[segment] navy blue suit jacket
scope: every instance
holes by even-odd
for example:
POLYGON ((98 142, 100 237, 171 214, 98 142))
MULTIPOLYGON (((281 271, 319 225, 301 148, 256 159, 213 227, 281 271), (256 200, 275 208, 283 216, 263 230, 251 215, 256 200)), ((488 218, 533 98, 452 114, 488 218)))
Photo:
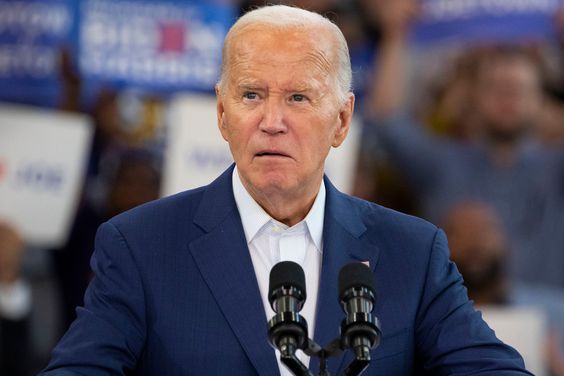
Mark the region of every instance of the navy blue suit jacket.
MULTIPOLYGON (((78 317, 54 351, 44 375, 104 375, 108 374, 171 375, 279 375, 274 351, 267 342, 267 321, 239 215, 233 195, 230 168, 210 185, 146 204, 114 218, 101 226, 98 232, 92 266, 96 276, 86 292, 84 308, 77 308, 78 317)), ((342 266, 353 261, 370 261, 378 297, 374 312, 381 321, 383 336, 380 346, 373 351, 373 360, 365 375, 458 374, 523 375, 522 359, 517 352, 498 341, 468 300, 460 275, 449 259, 445 235, 430 223, 339 193, 326 178, 327 193, 323 237, 324 244, 314 339, 323 346, 337 336, 344 314, 337 300, 337 276, 342 266)), ((337 376, 351 360, 350 354, 329 360, 330 373, 337 376)), ((317 365, 312 360, 312 368, 316 375, 317 365)))

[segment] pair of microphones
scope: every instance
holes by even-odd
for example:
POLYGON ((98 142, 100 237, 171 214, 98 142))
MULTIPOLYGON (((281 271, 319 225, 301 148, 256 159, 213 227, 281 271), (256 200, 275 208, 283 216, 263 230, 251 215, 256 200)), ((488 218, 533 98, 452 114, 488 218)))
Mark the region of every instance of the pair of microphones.
POLYGON ((306 300, 306 288, 304 271, 298 264, 290 261, 284 261, 275 265, 270 272, 269 291, 269 302, 276 313, 268 323, 268 331, 269 341, 272 347, 280 351, 281 362, 295 375, 304 376, 313 376, 312 372, 296 357, 296 350, 301 349, 307 356, 320 358, 319 376, 329 376, 327 369, 327 358, 349 350, 353 352, 354 358, 342 374, 348 376, 356 376, 362 374, 367 368, 371 359, 370 351, 380 344, 381 331, 378 319, 371 313, 375 303, 375 293, 372 271, 360 261, 344 265, 339 274, 339 287, 338 298, 345 314, 340 327, 340 335, 323 348, 309 338, 307 322, 299 313, 306 300))

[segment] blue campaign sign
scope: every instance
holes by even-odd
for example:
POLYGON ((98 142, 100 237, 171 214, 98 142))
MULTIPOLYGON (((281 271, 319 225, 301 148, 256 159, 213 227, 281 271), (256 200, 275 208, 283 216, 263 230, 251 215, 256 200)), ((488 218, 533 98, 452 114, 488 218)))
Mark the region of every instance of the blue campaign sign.
POLYGON ((61 91, 60 78, 60 66, 61 48, 72 48, 69 37, 75 25, 76 0, 30 0, 22 1, 0 0, 0 100, 50 106, 54 106, 59 103, 61 91))
POLYGON ((420 20, 414 31, 414 38, 417 43, 424 45, 437 42, 454 41, 489 41, 538 40, 549 39, 555 37, 555 31, 553 18, 556 9, 564 4, 563 0, 421 0, 421 15, 420 20))
POLYGON ((82 0, 80 12, 79 49, 79 66, 81 74, 87 83, 94 84, 102 82, 118 87, 128 87, 155 92, 167 92, 183 90, 212 90, 219 74, 222 43, 229 28, 235 20, 238 8, 226 1, 204 2, 162 0, 82 0))

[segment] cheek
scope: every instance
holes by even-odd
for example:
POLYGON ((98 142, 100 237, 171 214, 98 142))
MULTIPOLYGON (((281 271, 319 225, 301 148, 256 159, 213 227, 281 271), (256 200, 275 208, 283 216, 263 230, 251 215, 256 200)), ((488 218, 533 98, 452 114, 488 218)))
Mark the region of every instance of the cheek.
POLYGON ((234 143, 238 145, 242 142, 244 138, 246 133, 249 133, 252 125, 252 116, 243 116, 237 112, 228 112, 224 117, 224 126, 225 132, 228 138, 230 143, 234 143))
POLYGON ((326 128, 324 129, 315 131, 312 129, 306 136, 297 138, 300 149, 307 153, 308 159, 317 164, 320 160, 323 161, 331 148, 334 138, 334 132, 326 128))
POLYGON ((231 132, 231 137, 229 142, 229 146, 233 155, 234 159, 236 159, 238 163, 247 164, 252 162, 254 156, 253 151, 260 143, 256 141, 256 132, 254 132, 249 128, 241 128, 239 127, 231 132))

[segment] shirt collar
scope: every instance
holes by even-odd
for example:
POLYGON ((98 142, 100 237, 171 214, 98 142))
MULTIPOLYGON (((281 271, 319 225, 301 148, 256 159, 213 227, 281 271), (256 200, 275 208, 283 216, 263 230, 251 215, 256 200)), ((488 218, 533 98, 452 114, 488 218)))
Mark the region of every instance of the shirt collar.
MULTIPOLYGON (((271 220, 280 223, 272 218, 252 197, 243 186, 238 173, 236 165, 232 175, 232 184, 234 196, 240 215, 247 242, 250 243, 262 227, 271 220)), ((302 222, 306 223, 310 235, 318 251, 322 252, 322 239, 325 205, 326 191, 323 179, 319 191, 312 207, 302 222)))

